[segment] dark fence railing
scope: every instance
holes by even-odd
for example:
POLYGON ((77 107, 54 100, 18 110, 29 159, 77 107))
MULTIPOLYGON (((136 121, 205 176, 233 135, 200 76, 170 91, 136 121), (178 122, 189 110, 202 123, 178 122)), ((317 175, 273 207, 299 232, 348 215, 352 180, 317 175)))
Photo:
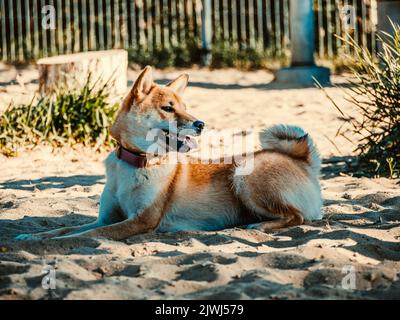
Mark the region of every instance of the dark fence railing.
MULTIPOLYGON (((52 55, 91 50, 98 50, 114 48, 134 49, 141 48, 151 51, 158 47, 165 48, 172 46, 184 46, 190 41, 201 45, 202 9, 202 1, 197 0, 37 0, 0 0, 0 61, 24 61, 52 55), (48 28, 52 23, 54 28, 48 28)), ((248 47, 269 51, 272 56, 287 52, 290 44, 289 27, 289 0, 211 0, 213 41, 229 47, 243 48, 248 47)), ((352 5, 356 13, 355 26, 352 35, 358 44, 375 51, 375 32, 376 0, 314 0, 316 31, 316 53, 321 57, 333 58, 344 45, 334 34, 344 36, 341 20, 340 10, 346 5, 352 5)))

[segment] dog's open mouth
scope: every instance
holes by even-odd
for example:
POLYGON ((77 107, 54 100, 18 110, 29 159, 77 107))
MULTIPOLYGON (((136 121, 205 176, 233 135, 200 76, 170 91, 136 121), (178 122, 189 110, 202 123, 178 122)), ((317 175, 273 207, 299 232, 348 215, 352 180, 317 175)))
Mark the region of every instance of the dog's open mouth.
POLYGON ((179 133, 178 134, 170 132, 168 129, 162 129, 162 133, 163 137, 165 140, 165 144, 168 150, 183 152, 187 152, 189 151, 197 148, 197 142, 194 136, 190 135, 187 135, 179 133))

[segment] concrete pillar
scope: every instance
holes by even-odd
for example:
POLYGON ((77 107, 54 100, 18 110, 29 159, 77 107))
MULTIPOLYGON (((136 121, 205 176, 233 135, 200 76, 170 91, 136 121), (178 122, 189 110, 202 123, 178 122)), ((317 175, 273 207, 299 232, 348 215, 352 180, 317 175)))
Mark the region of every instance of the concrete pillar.
POLYGON ((203 49, 202 58, 202 63, 207 66, 211 63, 212 36, 212 30, 211 7, 211 0, 203 0, 202 3, 202 51, 203 49))
MULTIPOLYGON (((377 0, 377 29, 379 33, 383 31, 393 35, 393 28, 390 22, 391 19, 393 23, 400 24, 400 0, 377 0)), ((382 47, 379 41, 378 44, 378 50, 381 51, 382 47)))
POLYGON ((314 24, 313 0, 307 0, 297 1, 295 0, 290 2, 290 23, 291 45, 291 52, 292 56, 291 61, 291 66, 314 66, 315 39, 314 24))
POLYGON ((315 82, 313 78, 317 79, 321 84, 329 84, 330 70, 326 68, 316 66, 314 61, 315 43, 315 28, 314 23, 313 0, 290 0, 290 25, 291 47, 291 66, 288 68, 283 68, 277 71, 275 75, 275 82, 280 83, 286 83, 296 85, 309 86, 314 85, 315 82))

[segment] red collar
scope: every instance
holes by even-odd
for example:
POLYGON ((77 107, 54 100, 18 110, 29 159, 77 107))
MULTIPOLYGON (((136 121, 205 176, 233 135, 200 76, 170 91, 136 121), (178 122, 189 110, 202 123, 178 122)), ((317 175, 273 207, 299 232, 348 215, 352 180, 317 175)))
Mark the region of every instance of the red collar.
POLYGON ((145 168, 148 162, 146 155, 141 155, 133 152, 126 149, 120 145, 118 145, 116 149, 116 154, 119 159, 124 161, 133 166, 139 168, 145 168))

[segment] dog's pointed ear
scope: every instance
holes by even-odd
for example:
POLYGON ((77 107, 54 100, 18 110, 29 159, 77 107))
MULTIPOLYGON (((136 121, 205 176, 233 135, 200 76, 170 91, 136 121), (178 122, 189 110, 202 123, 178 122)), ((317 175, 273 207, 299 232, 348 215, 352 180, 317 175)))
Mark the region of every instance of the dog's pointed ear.
POLYGON ((146 66, 141 72, 134 84, 129 95, 131 99, 131 104, 135 101, 139 101, 143 99, 150 91, 152 87, 154 84, 153 82, 152 69, 150 66, 146 66))
POLYGON ((182 74, 177 78, 166 85, 169 88, 179 95, 182 95, 188 84, 189 76, 188 74, 182 74))

